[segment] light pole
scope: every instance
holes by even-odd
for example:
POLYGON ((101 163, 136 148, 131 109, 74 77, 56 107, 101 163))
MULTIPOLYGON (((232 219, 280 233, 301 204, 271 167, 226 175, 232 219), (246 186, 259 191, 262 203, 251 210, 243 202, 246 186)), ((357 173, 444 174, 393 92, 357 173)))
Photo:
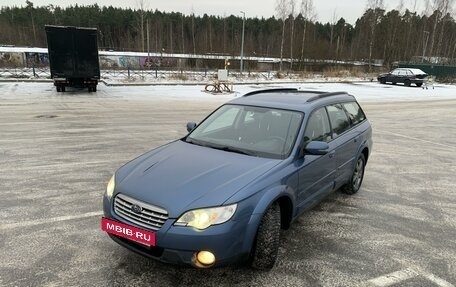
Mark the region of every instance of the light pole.
POLYGON ((240 72, 242 75, 243 69, 243 59, 244 45, 244 41, 245 25, 245 12, 241 11, 239 12, 243 14, 243 22, 242 33, 241 50, 240 68, 240 72))

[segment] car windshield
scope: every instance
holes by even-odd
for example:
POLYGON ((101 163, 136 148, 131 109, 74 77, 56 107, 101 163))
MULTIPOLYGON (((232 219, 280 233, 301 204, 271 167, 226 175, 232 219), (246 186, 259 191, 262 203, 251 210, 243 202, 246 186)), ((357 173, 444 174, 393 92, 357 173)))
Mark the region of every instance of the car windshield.
POLYGON ((254 156, 281 159, 288 157, 294 145, 303 117, 303 113, 295 111, 284 110, 261 107, 246 106, 238 105, 224 105, 212 114, 184 139, 186 142, 212 148, 254 156))

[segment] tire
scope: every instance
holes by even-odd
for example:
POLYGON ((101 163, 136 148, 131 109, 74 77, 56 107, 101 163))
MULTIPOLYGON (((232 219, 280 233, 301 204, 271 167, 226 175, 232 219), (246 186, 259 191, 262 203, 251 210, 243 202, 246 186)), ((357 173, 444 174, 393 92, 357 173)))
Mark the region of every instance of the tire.
POLYGON ((56 86, 56 90, 57 92, 61 92, 61 87, 60 86, 56 86))
POLYGON ((418 87, 422 87, 423 83, 416 83, 417 88, 418 87))
POLYGON ((250 264, 252 268, 260 270, 270 270, 274 265, 277 259, 280 240, 280 227, 281 229, 280 207, 277 202, 270 207, 264 215, 260 223, 252 250, 250 264))
POLYGON ((93 92, 96 92, 97 90, 97 86, 93 86, 92 89, 93 92))
POLYGON ((382 78, 378 81, 382 84, 386 84, 386 79, 384 78, 382 78))
POLYGON ((364 156, 362 153, 358 158, 352 175, 349 182, 342 187, 342 192, 349 195, 352 195, 358 192, 362 184, 364 176, 365 166, 366 161, 364 156))
POLYGON ((90 93, 94 90, 93 89, 90 85, 88 88, 88 92, 90 93))
POLYGON ((61 88, 61 92, 65 92, 65 86, 62 86, 61 88))
POLYGON ((409 80, 405 80, 404 83, 405 86, 410 87, 411 85, 411 81, 409 80))
POLYGON ((392 85, 396 85, 398 83, 396 82, 392 82, 392 85))

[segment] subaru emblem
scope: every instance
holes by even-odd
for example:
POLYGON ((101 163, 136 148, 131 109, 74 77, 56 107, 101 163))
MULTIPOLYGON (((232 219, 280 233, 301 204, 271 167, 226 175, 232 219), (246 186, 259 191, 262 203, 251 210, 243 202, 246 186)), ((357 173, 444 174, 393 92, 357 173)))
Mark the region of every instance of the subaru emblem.
POLYGON ((135 204, 131 206, 131 209, 134 213, 141 214, 142 210, 142 207, 136 204, 135 204))

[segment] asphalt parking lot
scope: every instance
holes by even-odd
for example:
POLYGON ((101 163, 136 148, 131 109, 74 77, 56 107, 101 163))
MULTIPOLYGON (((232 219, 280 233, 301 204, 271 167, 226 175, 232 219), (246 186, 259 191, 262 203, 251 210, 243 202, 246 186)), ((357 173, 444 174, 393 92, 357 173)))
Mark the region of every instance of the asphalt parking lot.
MULTIPOLYGON (((122 164, 148 150, 184 135, 187 121, 199 121, 209 112, 225 101, 227 97, 188 98, 170 99, 158 95, 147 99, 119 97, 107 87, 101 86, 96 94, 88 94, 84 91, 71 90, 64 94, 57 94, 50 84, 41 84, 32 92, 23 84, 0 83, 0 286, 233 286, 387 286, 456 286, 456 182, 456 100, 391 102, 371 101, 361 103, 374 128, 374 150, 369 161, 362 189, 355 197, 335 193, 296 221, 290 230, 283 232, 278 264, 269 272, 259 272, 243 268, 224 268, 204 270, 166 265, 136 255, 111 241, 100 229, 101 198, 111 174, 122 164)), ((128 91, 133 94, 142 87, 133 87, 128 91)))

